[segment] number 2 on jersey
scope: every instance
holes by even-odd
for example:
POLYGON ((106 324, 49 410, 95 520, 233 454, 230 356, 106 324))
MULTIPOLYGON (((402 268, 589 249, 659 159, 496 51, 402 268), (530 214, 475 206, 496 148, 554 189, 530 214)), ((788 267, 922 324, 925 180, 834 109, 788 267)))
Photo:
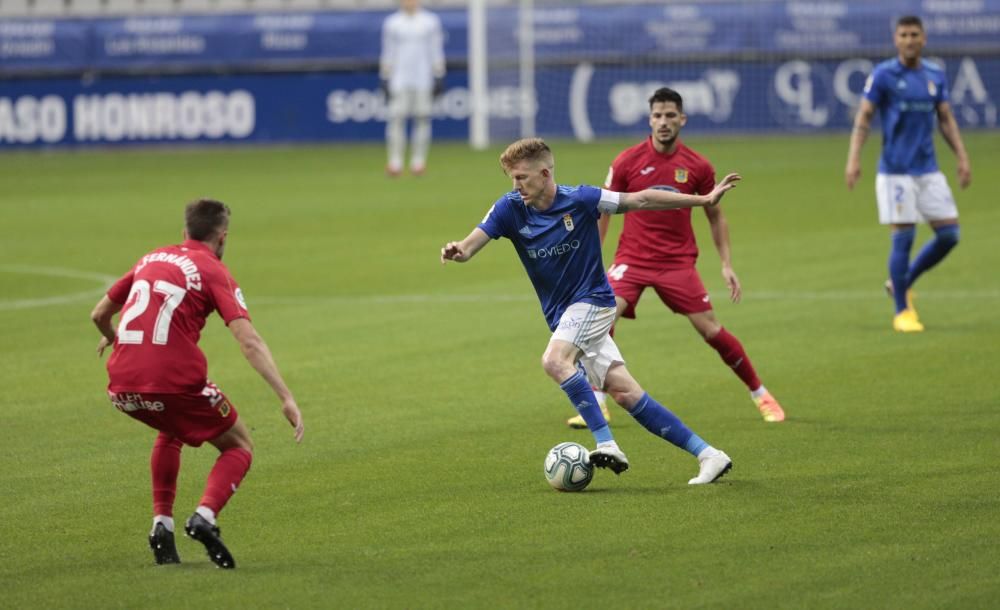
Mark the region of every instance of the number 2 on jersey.
MULTIPOLYGON (((128 324, 145 312, 151 302, 151 288, 149 282, 145 280, 138 280, 132 286, 127 302, 135 301, 129 308, 122 313, 117 332, 118 342, 122 344, 141 344, 144 338, 144 331, 127 329, 128 324)), ((174 312, 186 295, 186 290, 169 282, 157 280, 152 287, 152 291, 164 296, 164 300, 161 306, 155 322, 152 344, 163 345, 167 343, 170 327, 170 323, 174 312)))

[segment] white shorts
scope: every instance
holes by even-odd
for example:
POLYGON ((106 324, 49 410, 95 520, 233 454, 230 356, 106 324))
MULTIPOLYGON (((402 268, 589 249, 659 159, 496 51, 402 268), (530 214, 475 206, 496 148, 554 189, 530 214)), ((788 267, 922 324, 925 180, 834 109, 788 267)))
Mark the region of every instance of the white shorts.
POLYGON ((433 95, 431 90, 402 89, 391 94, 389 105, 389 115, 393 118, 406 118, 410 117, 425 118, 430 118, 432 113, 433 95))
POLYGON ((615 307, 601 307, 585 303, 574 303, 563 314, 551 338, 571 343, 583 351, 579 360, 592 386, 603 390, 608 370, 615 364, 625 364, 621 354, 609 332, 615 320, 615 307))
POLYGON ((939 171, 917 176, 879 173, 876 178, 876 191, 879 219, 880 224, 912 224, 924 221, 946 220, 958 217, 957 207, 946 179, 939 171))

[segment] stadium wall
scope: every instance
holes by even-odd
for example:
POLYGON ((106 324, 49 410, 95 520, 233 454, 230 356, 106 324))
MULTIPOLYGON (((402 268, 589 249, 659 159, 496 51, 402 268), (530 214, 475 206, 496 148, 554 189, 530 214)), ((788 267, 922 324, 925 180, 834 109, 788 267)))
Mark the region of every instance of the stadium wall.
MULTIPOLYGON (((684 93, 690 129, 711 132, 817 131, 848 128, 866 75, 877 61, 892 56, 891 26, 898 15, 915 11, 924 16, 930 40, 928 53, 946 66, 957 116, 963 128, 996 128, 1000 86, 1000 0, 925 0, 921 2, 765 2, 715 2, 708 5, 535 5, 536 123, 540 135, 586 139, 644 132, 647 93, 658 84, 669 84, 684 93)), ((142 16, 122 18, 10 19, 0 20, 0 149, 42 147, 210 142, 282 142, 378 140, 383 137, 386 103, 378 91, 377 64, 380 26, 386 11, 142 16)), ((517 84, 503 73, 516 71, 517 9, 505 4, 489 11, 491 124, 516 130, 520 108, 517 84)), ((436 138, 468 137, 469 96, 465 71, 467 32, 465 10, 440 10, 447 34, 448 88, 435 105, 436 138)))

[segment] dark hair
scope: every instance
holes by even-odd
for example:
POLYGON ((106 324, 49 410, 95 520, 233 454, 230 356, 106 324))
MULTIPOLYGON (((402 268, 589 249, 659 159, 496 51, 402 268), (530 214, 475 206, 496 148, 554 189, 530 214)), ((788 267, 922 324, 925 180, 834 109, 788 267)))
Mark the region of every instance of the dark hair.
POLYGON ((204 241, 211 239, 226 229, 231 211, 227 205, 216 200, 203 198, 190 202, 185 209, 185 225, 189 239, 204 241))
POLYGON ((673 102, 679 111, 683 112, 683 101, 681 95, 676 91, 667 87, 664 87, 657 89, 649 99, 650 109, 656 103, 673 102))
POLYGON ((917 16, 913 15, 906 15, 899 18, 896 23, 896 28, 904 26, 917 26, 922 32, 924 29, 923 24, 921 19, 917 16))

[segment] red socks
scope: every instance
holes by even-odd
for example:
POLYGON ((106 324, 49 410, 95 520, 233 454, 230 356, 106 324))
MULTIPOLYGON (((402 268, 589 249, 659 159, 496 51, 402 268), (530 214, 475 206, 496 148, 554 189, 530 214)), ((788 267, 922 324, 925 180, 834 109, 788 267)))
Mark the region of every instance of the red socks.
POLYGON ((242 448, 231 448, 221 453, 210 473, 207 481, 204 493, 199 505, 208 507, 218 514, 235 492, 240 483, 250 468, 252 461, 252 453, 242 448))
POLYGON ((748 387, 752 391, 760 387, 761 383, 742 345, 737 338, 729 333, 725 328, 721 328, 716 336, 705 341, 718 352, 721 358, 748 387))
POLYGON ((180 469, 182 442, 178 439, 161 432, 154 441, 150 462, 152 479, 153 509, 154 515, 160 515, 172 517, 172 510, 176 492, 177 477, 180 469))

